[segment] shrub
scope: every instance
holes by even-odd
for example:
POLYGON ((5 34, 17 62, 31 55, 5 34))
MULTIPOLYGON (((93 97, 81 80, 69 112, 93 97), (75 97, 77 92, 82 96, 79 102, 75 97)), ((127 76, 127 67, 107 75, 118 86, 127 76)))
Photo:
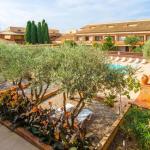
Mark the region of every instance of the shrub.
POLYGON ((72 40, 66 40, 65 42, 64 40, 64 45, 71 47, 73 47, 77 46, 76 42, 72 40))
POLYGON ((142 150, 149 150, 150 146, 150 110, 147 110, 141 109, 137 107, 132 107, 129 111, 125 117, 124 123, 122 127, 123 131, 129 136, 130 136, 134 135, 136 138, 138 142, 141 149, 142 150))
POLYGON ((150 40, 146 42, 143 47, 143 54, 146 59, 150 60, 150 40))
POLYGON ((135 46, 140 40, 140 38, 135 36, 127 36, 124 41, 125 43, 126 44, 131 46, 131 50, 130 48, 131 52, 135 47, 135 46))
POLYGON ((102 48, 104 51, 115 50, 116 50, 116 48, 113 41, 112 37, 108 36, 109 37, 106 37, 103 44, 102 43, 102 48))
POLYGON ((99 43, 94 43, 91 45, 95 48, 102 49, 102 45, 99 43))
POLYGON ((142 53, 142 51, 143 47, 141 46, 135 48, 134 47, 133 52, 142 53))

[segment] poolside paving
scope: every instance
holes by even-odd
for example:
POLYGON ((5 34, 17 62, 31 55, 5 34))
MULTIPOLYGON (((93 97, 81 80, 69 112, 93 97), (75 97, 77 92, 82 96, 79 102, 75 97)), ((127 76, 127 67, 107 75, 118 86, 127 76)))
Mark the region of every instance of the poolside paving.
POLYGON ((34 146, 19 136, 13 132, 11 131, 7 128, 0 124, 0 150, 40 150, 34 146))

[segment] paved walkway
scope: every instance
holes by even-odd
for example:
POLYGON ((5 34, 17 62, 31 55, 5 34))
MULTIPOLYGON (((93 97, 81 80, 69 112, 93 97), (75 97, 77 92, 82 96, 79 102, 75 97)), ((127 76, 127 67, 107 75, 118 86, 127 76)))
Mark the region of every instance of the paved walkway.
POLYGON ((0 123, 0 150, 38 150, 38 148, 37 148, 22 138, 13 132, 8 129, 2 125, 0 123))

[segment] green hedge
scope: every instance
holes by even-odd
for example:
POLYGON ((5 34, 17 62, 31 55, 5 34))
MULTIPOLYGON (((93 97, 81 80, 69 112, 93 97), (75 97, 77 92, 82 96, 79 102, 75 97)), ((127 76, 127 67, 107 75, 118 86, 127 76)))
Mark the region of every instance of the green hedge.
POLYGON ((125 117, 125 119, 124 123, 122 127, 123 131, 129 136, 134 135, 137 140, 137 141, 139 144, 140 149, 143 150, 149 150, 150 148, 150 110, 142 109, 141 109, 137 107, 132 107, 129 111, 125 117))

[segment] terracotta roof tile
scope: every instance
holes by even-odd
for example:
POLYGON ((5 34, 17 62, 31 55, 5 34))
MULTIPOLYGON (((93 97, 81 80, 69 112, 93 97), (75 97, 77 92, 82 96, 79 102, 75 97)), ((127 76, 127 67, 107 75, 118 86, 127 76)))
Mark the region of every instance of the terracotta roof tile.
POLYGON ((77 32, 77 34, 92 33, 104 33, 119 32, 129 32, 144 31, 150 31, 150 20, 144 21, 133 21, 129 22, 115 23, 103 24, 87 25, 81 28, 81 30, 77 32))

